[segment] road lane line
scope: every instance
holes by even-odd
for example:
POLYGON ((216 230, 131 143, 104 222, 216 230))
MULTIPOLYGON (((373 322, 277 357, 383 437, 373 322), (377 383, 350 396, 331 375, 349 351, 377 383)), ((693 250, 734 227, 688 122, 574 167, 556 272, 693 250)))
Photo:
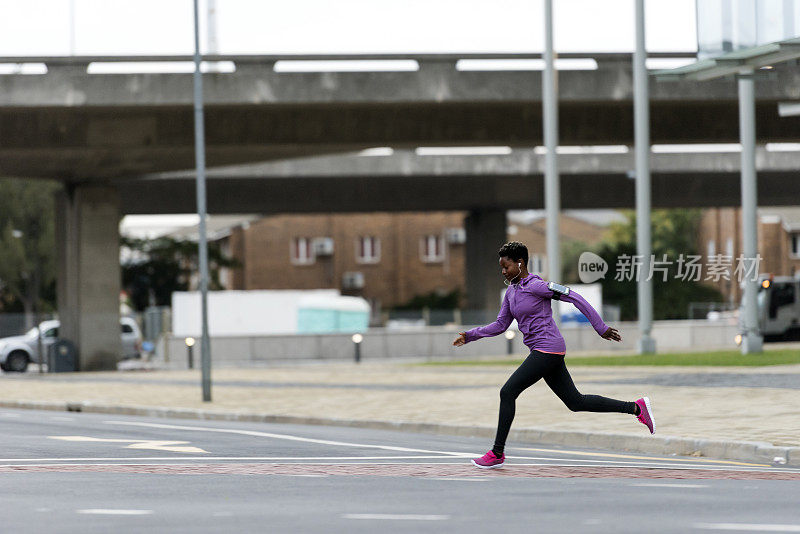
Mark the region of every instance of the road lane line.
POLYGON ((147 515, 154 514, 152 510, 119 509, 83 509, 81 510, 76 510, 76 512, 80 514, 101 515, 147 515))
POLYGON ((0 465, 7 465, 11 462, 73 462, 96 461, 185 461, 199 460, 206 461, 210 460, 249 461, 270 461, 274 460, 285 461, 309 461, 332 460, 395 460, 418 459, 451 459, 451 457, 438 455, 434 456, 354 456, 350 457, 344 456, 290 457, 285 456, 255 457, 240 457, 220 456, 216 457, 202 456, 180 457, 176 456, 162 457, 150 457, 146 456, 136 457, 84 457, 62 458, 12 458, 0 459, 0 465))
POLYGON ((712 463, 726 465, 736 465, 758 467, 771 467, 771 464, 765 464, 749 463, 725 460, 700 459, 690 458, 664 458, 644 456, 607 453, 600 453, 581 451, 562 450, 538 448, 515 447, 512 449, 564 454, 586 456, 596 456, 616 458, 638 459, 655 460, 671 462, 697 462, 712 463))
POLYGON ((426 477, 425 480, 453 481, 481 482, 487 482, 493 479, 486 477, 426 477))
POLYGON ((367 520, 422 520, 429 521, 446 520, 451 517, 448 515, 432 515, 410 514, 343 514, 342 518, 348 519, 367 520))
POLYGON ((362 448, 374 448, 402 452, 432 453, 445 455, 466 456, 475 456, 475 453, 463 452, 440 451, 392 446, 375 445, 307 438, 285 434, 279 434, 257 431, 209 427, 203 427, 122 421, 104 421, 105 424, 135 426, 204 432, 221 433, 227 433, 252 436, 320 444, 325 445, 340 446, 362 448))
POLYGON ((696 529, 713 530, 736 531, 774 532, 800 532, 800 525, 782 524, 750 524, 728 523, 697 523, 692 526, 696 529))
POLYGON ((681 489, 690 488, 708 488, 708 485, 695 484, 665 483, 637 483, 633 484, 629 484, 629 487, 647 487, 670 488, 677 488, 681 489))

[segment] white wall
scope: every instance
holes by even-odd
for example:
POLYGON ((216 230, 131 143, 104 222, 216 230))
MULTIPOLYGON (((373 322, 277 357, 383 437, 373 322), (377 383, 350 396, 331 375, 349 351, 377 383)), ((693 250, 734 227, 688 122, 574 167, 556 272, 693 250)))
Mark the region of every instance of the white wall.
MULTIPOLYGON (((354 359, 354 346, 350 335, 337 334, 289 335, 217 337, 210 340, 213 366, 241 366, 265 364, 272 361, 301 360, 354 359)), ((458 348, 451 346, 460 328, 429 327, 411 331, 394 331, 383 329, 369 329, 360 348, 363 361, 389 358, 440 359, 464 359, 507 354, 507 341, 504 336, 485 338, 458 348)), ((738 325, 703 321, 655 321, 652 333, 660 352, 711 349, 736 349, 733 339, 739 330, 738 325)), ((615 323, 622 336, 622 343, 617 343, 601 339, 589 325, 581 324, 561 328, 567 346, 567 354, 594 352, 631 352, 635 350, 638 337, 638 325, 634 322, 615 323)), ((170 367, 186 368, 187 350, 182 337, 172 337, 160 342, 156 356, 170 367)), ((512 354, 519 356, 527 355, 528 350, 522 343, 522 336, 518 334, 512 342, 512 354)), ((195 349, 196 367, 199 352, 195 349)))

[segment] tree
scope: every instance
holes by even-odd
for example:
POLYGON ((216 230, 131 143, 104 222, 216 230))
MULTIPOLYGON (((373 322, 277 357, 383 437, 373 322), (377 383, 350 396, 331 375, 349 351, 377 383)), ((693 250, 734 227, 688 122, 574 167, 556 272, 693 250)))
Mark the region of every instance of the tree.
POLYGON ((578 268, 580 255, 585 251, 590 251, 593 249, 586 243, 579 240, 564 240, 561 246, 562 270, 562 277, 563 283, 571 284, 580 283, 578 268))
POLYGON ((51 311, 55 309, 55 262, 54 227, 55 193, 62 186, 54 182, 42 180, 0 179, 0 259, 0 306, 5 311, 20 310, 25 313, 26 328, 33 326, 35 310, 51 311))
MULTIPOLYGON (((653 210, 651 218, 652 253, 658 261, 666 254, 667 260, 674 263, 667 266, 667 280, 657 271, 653 277, 653 316, 655 320, 672 319, 684 319, 688 317, 688 306, 690 302, 719 302, 724 299, 718 290, 702 283, 678 278, 678 257, 697 254, 696 238, 702 212, 697 209, 653 210)), ((615 277, 619 258, 636 255, 636 212, 625 210, 626 222, 613 223, 610 227, 606 238, 594 252, 608 262, 609 270, 602 282, 604 302, 620 305, 622 320, 636 320, 638 313, 637 286, 635 280, 616 281, 615 277)), ((641 273, 645 277, 650 273, 641 273)))
MULTIPOLYGON (((188 290, 191 274, 198 271, 198 244, 192 241, 163 237, 152 240, 148 240, 122 237, 121 242, 122 247, 127 248, 127 259, 122 260, 122 287, 128 292, 133 308, 142 312, 148 305, 166 306, 170 305, 172 292, 188 290)), ((209 270, 209 290, 223 289, 219 279, 220 268, 232 268, 240 267, 240 263, 235 259, 225 256, 218 243, 208 242, 209 270)))

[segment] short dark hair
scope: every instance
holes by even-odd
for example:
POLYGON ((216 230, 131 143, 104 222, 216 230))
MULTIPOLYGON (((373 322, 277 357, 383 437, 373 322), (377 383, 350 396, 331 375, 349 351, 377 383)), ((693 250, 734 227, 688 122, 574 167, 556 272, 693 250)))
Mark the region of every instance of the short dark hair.
POLYGON ((514 241, 505 244, 498 250, 499 257, 507 257, 513 261, 523 261, 527 266, 529 255, 527 247, 520 242, 514 241))

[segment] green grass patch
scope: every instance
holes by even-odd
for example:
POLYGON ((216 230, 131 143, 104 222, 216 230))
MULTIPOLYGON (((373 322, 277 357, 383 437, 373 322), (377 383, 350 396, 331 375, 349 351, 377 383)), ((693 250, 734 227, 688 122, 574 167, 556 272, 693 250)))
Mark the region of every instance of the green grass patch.
MULTIPOLYGON (((574 357, 567 354, 566 363, 571 366, 762 366, 792 364, 800 364, 800 350, 794 349, 780 349, 776 350, 767 350, 761 354, 753 355, 743 355, 737 350, 729 350, 706 352, 680 353, 668 353, 649 355, 602 356, 590 357, 574 357)), ((519 365, 525 358, 502 358, 504 359, 473 361, 466 360, 460 361, 430 362, 419 365, 448 366, 474 366, 478 365, 503 366, 510 366, 519 365)))

